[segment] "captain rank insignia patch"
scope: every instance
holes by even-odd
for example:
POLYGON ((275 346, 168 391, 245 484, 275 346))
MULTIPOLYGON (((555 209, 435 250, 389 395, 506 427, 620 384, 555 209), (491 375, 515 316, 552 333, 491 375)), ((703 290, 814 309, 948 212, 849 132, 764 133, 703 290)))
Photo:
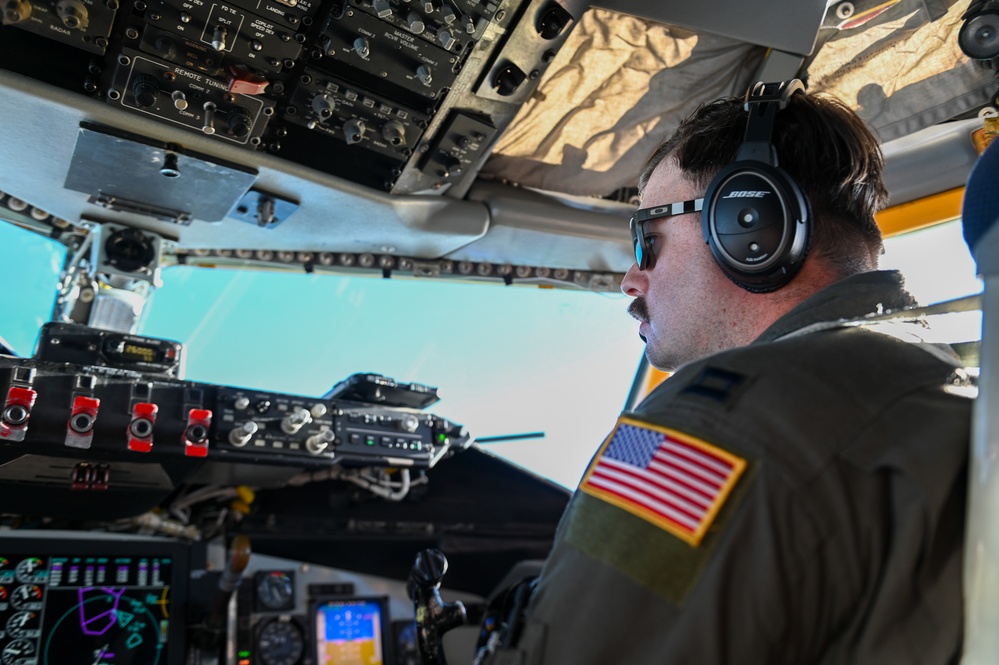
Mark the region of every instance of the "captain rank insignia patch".
POLYGON ((706 442, 671 429, 621 417, 615 429, 605 441, 583 478, 579 489, 591 496, 611 504, 672 534, 694 547, 698 546, 746 467, 746 461, 706 442))

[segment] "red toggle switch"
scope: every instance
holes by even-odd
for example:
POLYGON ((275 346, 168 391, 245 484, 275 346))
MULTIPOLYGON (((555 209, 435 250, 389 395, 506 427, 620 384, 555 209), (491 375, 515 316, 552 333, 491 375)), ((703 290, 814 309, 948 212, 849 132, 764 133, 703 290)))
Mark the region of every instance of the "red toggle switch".
POLYGON ((209 409, 189 409, 188 424, 184 432, 185 455, 189 456, 202 457, 207 457, 209 443, 208 439, 212 413, 209 409))
POLYGON ((71 415, 67 424, 67 433, 65 445, 71 447, 85 449, 90 449, 93 438, 93 430, 101 400, 96 398, 79 395, 74 398, 71 415))
POLYGON ((14 386, 9 389, 4 409, 0 417, 0 439, 19 442, 24 440, 28 425, 30 414, 37 396, 37 392, 29 388, 14 386))
POLYGON ((133 451, 145 453, 149 453, 153 446, 153 434, 158 408, 156 404, 139 402, 135 404, 132 414, 132 419, 128 429, 128 448, 133 451))
POLYGON ((228 78, 228 91, 234 94, 255 95, 259 95, 264 94, 270 82, 265 78, 251 72, 245 67, 231 66, 228 78))

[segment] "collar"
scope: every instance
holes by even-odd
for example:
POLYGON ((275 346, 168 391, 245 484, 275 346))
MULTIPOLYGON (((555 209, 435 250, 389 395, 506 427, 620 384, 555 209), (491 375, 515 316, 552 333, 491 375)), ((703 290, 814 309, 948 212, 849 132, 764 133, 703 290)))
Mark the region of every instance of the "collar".
POLYGON ((779 319, 762 333, 754 343, 771 342, 802 329, 822 323, 829 323, 860 318, 871 315, 918 305, 917 301, 904 289, 904 279, 898 271, 870 271, 851 276, 829 286, 808 298, 779 319))

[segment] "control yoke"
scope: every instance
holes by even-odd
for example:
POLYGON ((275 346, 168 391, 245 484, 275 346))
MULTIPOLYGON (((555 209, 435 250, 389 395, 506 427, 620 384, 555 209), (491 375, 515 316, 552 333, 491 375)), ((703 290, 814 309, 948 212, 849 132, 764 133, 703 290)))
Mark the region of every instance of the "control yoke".
POLYGON ((446 665, 441 638, 444 633, 468 622, 464 605, 459 601, 452 603, 444 603, 439 592, 440 585, 448 566, 447 558, 440 550, 428 549, 418 553, 408 581, 408 592, 414 603, 417 626, 418 645, 423 665, 446 665))

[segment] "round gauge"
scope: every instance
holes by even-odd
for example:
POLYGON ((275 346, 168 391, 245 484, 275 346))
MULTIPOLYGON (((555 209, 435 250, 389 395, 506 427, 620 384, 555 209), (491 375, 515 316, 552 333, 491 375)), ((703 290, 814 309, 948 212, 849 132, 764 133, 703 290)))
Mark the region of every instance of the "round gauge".
POLYGON ((14 607, 18 609, 41 609, 42 604, 41 602, 43 593, 40 586, 33 584, 24 584, 17 587, 11 595, 11 601, 14 607))
POLYGON ((31 557, 22 560, 18 563, 15 569, 15 575, 18 581, 24 583, 32 583, 38 581, 44 577, 44 571, 42 570, 43 562, 40 558, 31 557))
POLYGON ((293 603, 294 587, 293 579, 288 573, 279 571, 272 571, 259 574, 256 586, 256 594, 260 605, 271 610, 291 609, 293 603))
POLYGON ((18 638, 8 643, 0 654, 0 659, 4 665, 25 665, 37 662, 35 657, 36 651, 33 641, 18 638))
POLYGON ((263 665, 295 665, 299 663, 304 653, 305 648, 303 633, 297 624, 286 620, 273 620, 265 625, 259 632, 257 642, 257 653, 263 665))
POLYGON ((6 629, 9 635, 16 638, 23 637, 37 637, 38 631, 37 625, 33 627, 30 625, 38 616, 35 612, 25 611, 19 611, 11 616, 6 623, 6 629))

